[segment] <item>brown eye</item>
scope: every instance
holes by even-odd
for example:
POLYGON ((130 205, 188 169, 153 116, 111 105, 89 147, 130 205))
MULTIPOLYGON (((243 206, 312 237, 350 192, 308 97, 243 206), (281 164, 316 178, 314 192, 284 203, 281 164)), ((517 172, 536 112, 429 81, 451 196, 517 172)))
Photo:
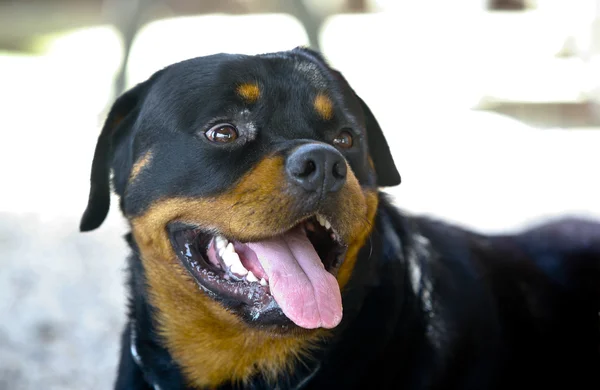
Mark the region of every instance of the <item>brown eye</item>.
POLYGON ((227 143, 235 141, 238 137, 238 132, 236 128, 232 125, 228 124, 220 124, 215 126, 214 126, 205 133, 205 135, 210 141, 218 143, 227 143))
POLYGON ((345 149, 351 148, 353 144, 353 139, 352 135, 349 131, 345 130, 342 130, 333 140, 333 144, 337 147, 345 149))

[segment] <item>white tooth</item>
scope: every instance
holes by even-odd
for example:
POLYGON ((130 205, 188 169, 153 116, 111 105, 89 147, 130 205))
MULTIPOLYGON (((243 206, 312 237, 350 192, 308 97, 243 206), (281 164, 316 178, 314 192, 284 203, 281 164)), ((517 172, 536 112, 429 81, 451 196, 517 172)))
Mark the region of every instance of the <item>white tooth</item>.
POLYGON ((225 247, 223 247, 219 249, 218 252, 219 255, 222 259, 223 257, 223 256, 225 253, 225 247))
POLYGON ((258 278, 251 272, 253 271, 248 271, 248 275, 247 273, 246 278, 249 282, 257 282, 258 280, 258 278))
POLYGON ((224 262, 227 267, 231 267, 234 262, 234 255, 236 256, 238 255, 234 252, 230 252, 225 249, 222 250, 223 253, 221 254, 220 255, 224 262))
POLYGON ((323 225, 327 228, 325 229, 330 229, 331 227, 331 223, 330 225, 329 221, 325 221, 325 225, 323 225))
POLYGON ((324 226, 325 225, 325 221, 324 217, 323 217, 319 215, 317 215, 317 221, 318 221, 320 225, 324 226))
POLYGON ((232 273, 233 273, 239 276, 243 276, 247 275, 248 271, 241 265, 236 266, 234 263, 230 269, 232 273))
POLYGON ((237 253, 233 252, 235 253, 229 254, 229 256, 232 260, 231 268, 231 272, 235 273, 235 274, 243 276, 247 274, 248 270, 243 266, 237 253))
POLYGON ((217 250, 220 250, 221 248, 225 248, 228 242, 227 241, 224 237, 220 236, 216 236, 215 241, 215 243, 217 250))
POLYGON ((260 283, 262 286, 266 286, 267 285, 267 281, 263 278, 261 278, 260 283))
POLYGON ((235 251, 234 247, 232 243, 228 243, 226 247, 226 252, 233 253, 235 253, 235 251))

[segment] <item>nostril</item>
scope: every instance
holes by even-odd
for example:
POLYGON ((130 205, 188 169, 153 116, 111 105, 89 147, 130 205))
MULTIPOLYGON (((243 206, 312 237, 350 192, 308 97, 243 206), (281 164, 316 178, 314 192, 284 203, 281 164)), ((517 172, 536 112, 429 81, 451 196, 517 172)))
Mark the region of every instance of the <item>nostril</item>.
POLYGON ((333 166, 333 168, 332 173, 334 178, 339 179, 343 179, 346 177, 347 171, 346 164, 342 161, 337 161, 333 166))
POLYGON ((312 160, 306 160, 303 165, 300 172, 297 172, 297 176, 300 177, 307 177, 311 175, 316 169, 316 165, 314 161, 312 160))

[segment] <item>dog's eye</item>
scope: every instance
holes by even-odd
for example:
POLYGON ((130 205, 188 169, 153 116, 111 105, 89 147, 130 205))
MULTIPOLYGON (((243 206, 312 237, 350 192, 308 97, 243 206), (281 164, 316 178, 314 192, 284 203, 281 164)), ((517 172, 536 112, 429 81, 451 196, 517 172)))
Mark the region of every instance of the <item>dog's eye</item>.
POLYGON ((340 148, 347 149, 353 146, 353 139, 352 135, 349 131, 345 130, 342 130, 333 140, 333 144, 338 147, 340 148))
POLYGON ((215 126, 214 126, 205 133, 206 136, 210 141, 218 143, 228 143, 233 141, 238 138, 238 132, 236 128, 232 125, 228 124, 220 124, 215 126))

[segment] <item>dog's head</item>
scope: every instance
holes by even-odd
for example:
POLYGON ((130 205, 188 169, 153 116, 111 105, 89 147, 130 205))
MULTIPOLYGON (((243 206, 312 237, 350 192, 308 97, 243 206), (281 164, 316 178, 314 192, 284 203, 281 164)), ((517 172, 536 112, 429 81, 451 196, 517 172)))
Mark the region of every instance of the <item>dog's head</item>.
MULTIPOLYGON (((397 185, 401 181, 382 132, 371 111, 337 71, 331 69, 317 53, 301 48, 286 52, 252 56, 222 54, 188 60, 163 69, 119 98, 113 105, 97 143, 92 167, 90 201, 81 222, 81 231, 96 229, 104 220, 109 210, 110 174, 122 211, 130 223, 144 269, 150 302, 156 309, 158 327, 172 353, 189 372, 203 351, 233 349, 235 360, 247 359, 240 349, 255 349, 252 365, 229 366, 225 355, 221 359, 222 370, 239 370, 234 376, 242 379, 263 360, 275 370, 325 328, 335 328, 342 319, 342 292, 349 280, 359 251, 371 231, 377 205, 377 187, 397 185)), ((215 383, 218 379, 203 379, 196 369, 197 383, 215 383)))

